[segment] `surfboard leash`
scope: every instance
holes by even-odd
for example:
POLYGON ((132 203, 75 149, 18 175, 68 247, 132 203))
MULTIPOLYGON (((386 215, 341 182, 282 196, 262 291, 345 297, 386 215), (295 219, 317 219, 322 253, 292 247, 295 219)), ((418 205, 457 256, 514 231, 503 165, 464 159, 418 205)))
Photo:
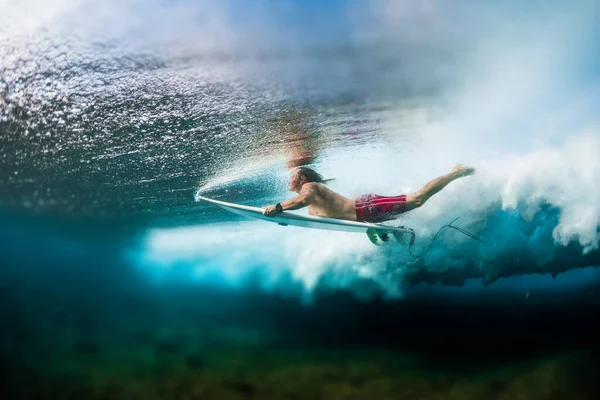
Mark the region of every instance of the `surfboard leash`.
POLYGON ((409 229, 410 231, 411 237, 408 249, 409 254, 415 258, 419 258, 423 256, 428 253, 436 239, 444 228, 451 228, 456 230, 460 232, 473 239, 483 243, 482 240, 472 233, 462 228, 452 225, 452 224, 461 217, 457 217, 452 221, 448 224, 444 225, 440 227, 427 248, 422 254, 416 255, 412 253, 412 248, 414 244, 416 238, 416 234, 413 229, 409 229))

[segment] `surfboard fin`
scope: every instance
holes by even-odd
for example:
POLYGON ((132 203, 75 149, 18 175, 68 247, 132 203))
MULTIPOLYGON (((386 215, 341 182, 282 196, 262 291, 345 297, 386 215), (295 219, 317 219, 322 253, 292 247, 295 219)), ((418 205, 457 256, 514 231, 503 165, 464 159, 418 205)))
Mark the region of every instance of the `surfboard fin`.
POLYGON ((379 246, 383 243, 380 243, 380 241, 376 231, 373 229, 369 228, 366 232, 367 236, 371 242, 375 245, 379 246))
POLYGON ((395 240, 399 243, 404 244, 408 244, 412 245, 414 241, 414 234, 412 230, 411 231, 407 230, 408 231, 399 232, 395 232, 393 233, 395 240))
POLYGON ((370 241, 375 245, 380 246, 386 243, 390 240, 390 237, 388 233, 384 232, 379 232, 374 229, 370 228, 368 229, 367 229, 366 233, 370 241))

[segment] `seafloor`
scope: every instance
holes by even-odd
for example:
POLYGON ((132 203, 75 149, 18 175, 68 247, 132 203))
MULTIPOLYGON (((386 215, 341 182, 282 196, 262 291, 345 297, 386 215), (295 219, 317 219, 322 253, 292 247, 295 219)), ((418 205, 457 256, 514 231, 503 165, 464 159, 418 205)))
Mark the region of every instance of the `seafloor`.
POLYGON ((600 364, 596 344, 598 330, 594 324, 600 307, 582 298, 556 306, 537 302, 534 298, 479 302, 408 299, 389 301, 381 299, 360 300, 345 292, 323 293, 304 305, 292 296, 262 293, 258 290, 219 291, 194 286, 143 292, 138 290, 126 296, 120 291, 104 293, 107 297, 60 295, 60 289, 31 292, 15 283, 4 287, 1 314, 3 323, 0 371, 3 399, 439 399, 600 399, 600 364))

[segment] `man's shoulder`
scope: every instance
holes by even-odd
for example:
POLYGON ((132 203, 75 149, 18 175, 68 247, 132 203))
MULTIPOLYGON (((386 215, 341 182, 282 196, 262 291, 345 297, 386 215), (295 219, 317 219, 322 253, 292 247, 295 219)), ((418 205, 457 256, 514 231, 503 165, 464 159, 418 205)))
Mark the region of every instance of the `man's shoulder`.
POLYGON ((321 186, 319 183, 313 182, 306 182, 308 183, 304 183, 302 187, 302 190, 308 190, 313 191, 317 190, 322 187, 321 186))

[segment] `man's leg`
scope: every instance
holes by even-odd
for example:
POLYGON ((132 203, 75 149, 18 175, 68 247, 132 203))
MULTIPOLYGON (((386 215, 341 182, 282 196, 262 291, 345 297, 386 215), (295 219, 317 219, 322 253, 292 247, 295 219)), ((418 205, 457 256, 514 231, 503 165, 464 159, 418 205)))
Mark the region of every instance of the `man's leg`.
POLYGON ((461 177, 471 175, 475 173, 475 169, 457 164, 452 169, 449 173, 434 179, 426 184, 425 186, 416 192, 406 196, 406 212, 419 207, 424 204, 427 200, 442 189, 451 182, 461 177))

